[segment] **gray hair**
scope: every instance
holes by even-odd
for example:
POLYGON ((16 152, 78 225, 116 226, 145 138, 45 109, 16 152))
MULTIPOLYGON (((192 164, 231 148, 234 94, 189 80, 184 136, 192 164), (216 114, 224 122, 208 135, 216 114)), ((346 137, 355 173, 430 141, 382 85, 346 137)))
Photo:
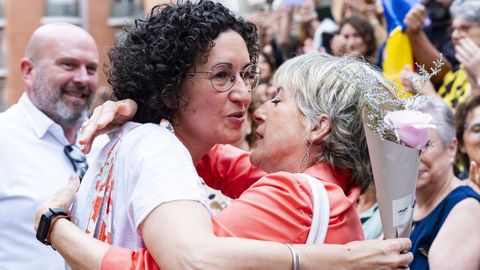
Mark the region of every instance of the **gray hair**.
POLYGON ((324 113, 328 116, 332 124, 331 131, 323 140, 324 151, 316 155, 315 162, 327 162, 336 169, 351 171, 350 183, 356 183, 364 192, 371 184, 373 179, 362 118, 363 99, 360 93, 365 85, 356 83, 359 78, 377 83, 381 75, 368 64, 348 56, 338 57, 331 56, 324 54, 313 53, 302 55, 291 59, 282 64, 275 74, 273 80, 274 84, 294 92, 297 106, 304 117, 301 121, 307 129, 313 129, 318 123, 318 117, 324 113), (369 76, 362 78, 358 77, 359 74, 369 76))
POLYGON ((452 110, 442 99, 438 98, 432 98, 427 100, 422 104, 421 109, 423 112, 431 114, 436 125, 436 132, 440 137, 443 145, 446 149, 450 144, 456 137, 454 118, 454 115, 452 110))
POLYGON ((475 22, 480 23, 480 1, 474 0, 454 0, 450 7, 450 11, 452 18, 459 19, 463 19, 470 22, 475 22))

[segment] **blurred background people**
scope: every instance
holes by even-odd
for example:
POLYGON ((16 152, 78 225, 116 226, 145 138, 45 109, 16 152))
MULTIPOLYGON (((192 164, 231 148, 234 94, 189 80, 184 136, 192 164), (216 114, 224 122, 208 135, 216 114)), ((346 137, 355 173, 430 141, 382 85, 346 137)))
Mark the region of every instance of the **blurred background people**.
POLYGON ((356 205, 360 220, 362 224, 362 228, 366 239, 377 239, 383 234, 379 208, 376 195, 376 188, 372 184, 365 192, 360 195, 356 205))
POLYGON ((480 64, 480 1, 470 0, 457 0, 453 1, 445 0, 431 0, 422 5, 418 5, 412 8, 405 18, 405 22, 416 62, 425 66, 428 72, 433 65, 434 61, 441 58, 440 54, 444 55, 444 60, 445 64, 437 74, 431 78, 437 94, 450 106, 454 108, 461 102, 474 92, 479 92, 480 64), (431 21, 431 27, 438 26, 446 29, 434 33, 443 36, 437 39, 443 41, 448 35, 454 47, 453 54, 450 48, 450 42, 441 42, 433 43, 422 29, 423 24, 427 17, 427 13, 431 21), (451 27, 449 23, 451 20, 451 27))
POLYGON ((334 37, 331 44, 332 54, 338 56, 346 54, 351 56, 363 58, 372 64, 376 64, 376 50, 377 48, 373 28, 365 18, 355 15, 353 15, 345 18, 340 25, 339 34, 334 37))
POLYGON ((420 156, 420 164, 416 189, 416 201, 413 217, 413 230, 410 237, 413 244, 411 251, 414 255, 414 259, 410 266, 411 270, 440 269, 456 269, 475 270, 480 269, 480 233, 478 226, 480 222, 480 196, 464 181, 459 180, 454 174, 452 165, 456 154, 457 144, 452 110, 440 99, 434 99, 423 106, 423 111, 430 114, 438 124, 435 129, 430 129, 429 134, 432 145, 422 152, 420 156))
MULTIPOLYGON (((471 95, 467 100, 459 104, 455 113, 455 118, 456 134, 458 142, 458 154, 460 174, 462 178, 469 178, 471 162, 476 162, 477 169, 480 164, 480 94, 471 95)), ((478 177, 473 177, 473 179, 479 187, 480 183, 478 177)))
POLYGON ((376 47, 380 47, 381 44, 386 40, 387 34, 385 24, 385 19, 383 13, 383 8, 382 1, 372 0, 333 0, 331 4, 332 13, 334 17, 337 22, 342 22, 346 18, 353 16, 359 16, 365 18, 369 23, 372 27, 374 32, 376 47))
POLYGON ((432 78, 433 84, 440 84, 444 75, 450 70, 459 64, 455 57, 454 47, 451 38, 451 30, 450 26, 452 21, 449 8, 453 0, 423 0, 411 8, 405 17, 404 22, 406 26, 406 32, 411 42, 412 50, 414 55, 415 61, 426 66, 428 71, 433 64, 433 61, 440 58, 440 54, 443 55, 445 64, 440 73, 432 78))

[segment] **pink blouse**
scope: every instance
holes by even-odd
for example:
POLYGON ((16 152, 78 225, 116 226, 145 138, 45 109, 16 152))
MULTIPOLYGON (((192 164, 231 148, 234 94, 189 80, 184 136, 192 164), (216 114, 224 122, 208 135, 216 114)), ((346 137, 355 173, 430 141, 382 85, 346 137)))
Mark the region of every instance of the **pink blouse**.
MULTIPOLYGON (((225 194, 236 199, 233 203, 217 215, 212 218, 215 236, 236 237, 301 244, 306 242, 312 220, 312 204, 310 187, 307 181, 299 175, 294 173, 282 172, 268 174, 250 164, 249 153, 228 145, 216 145, 210 151, 200 162, 197 166, 198 173, 210 187, 221 190, 225 194)), ((348 185, 349 173, 335 173, 331 166, 325 163, 318 163, 303 172, 320 180, 325 187, 329 196, 330 208, 330 218, 325 243, 334 244, 341 244, 364 239, 361 223, 355 209, 355 202, 360 194, 360 187, 348 185)), ((103 258, 102 269, 159 269, 147 249, 135 251, 112 246, 103 258)))

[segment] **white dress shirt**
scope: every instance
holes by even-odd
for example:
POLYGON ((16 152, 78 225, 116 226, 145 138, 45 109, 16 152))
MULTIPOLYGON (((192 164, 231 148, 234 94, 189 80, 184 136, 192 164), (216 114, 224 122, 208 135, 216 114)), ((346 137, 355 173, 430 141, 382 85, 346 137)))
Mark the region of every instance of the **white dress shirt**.
POLYGON ((17 269, 27 270, 32 269, 65 269, 66 265, 61 256, 50 247, 43 245, 36 239, 33 227, 34 215, 40 204, 50 198, 58 189, 66 184, 70 174, 75 170, 64 152, 64 146, 69 144, 64 135, 63 129, 35 107, 24 92, 19 102, 0 115, 0 269, 4 270, 17 269))

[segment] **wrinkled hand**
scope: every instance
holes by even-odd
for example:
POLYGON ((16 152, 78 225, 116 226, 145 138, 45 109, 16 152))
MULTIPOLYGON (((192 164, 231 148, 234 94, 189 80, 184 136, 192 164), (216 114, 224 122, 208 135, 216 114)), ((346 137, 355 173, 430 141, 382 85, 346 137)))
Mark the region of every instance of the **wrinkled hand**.
POLYGON ((80 180, 76 174, 71 174, 68 181, 67 185, 60 189, 47 201, 43 203, 37 211, 35 215, 34 230, 37 231, 38 225, 40 221, 42 215, 50 208, 61 208, 67 211, 70 207, 80 186, 80 180))
POLYGON ((414 35, 420 33, 423 27, 423 24, 426 18, 426 11, 425 7, 421 4, 416 4, 416 5, 412 7, 406 15, 404 19, 404 23, 406 26, 406 32, 409 34, 414 35))
POLYGON ((82 152, 86 154, 90 152, 93 141, 98 135, 110 132, 120 127, 125 123, 133 118, 137 110, 137 105, 135 101, 128 99, 124 100, 118 101, 108 101, 101 105, 95 108, 93 114, 80 130, 81 136, 79 143, 82 147, 82 152))
POLYGON ((455 56, 460 62, 463 66, 468 75, 472 78, 474 83, 476 84, 477 79, 480 78, 480 48, 471 38, 465 37, 460 40, 458 45, 455 46, 455 56))
POLYGON ((359 270, 376 269, 380 270, 401 269, 409 269, 408 266, 413 260, 413 256, 411 252, 406 252, 411 248, 412 242, 407 238, 397 238, 399 239, 377 240, 373 240, 359 241, 348 243, 347 247, 350 253, 351 253, 349 257, 354 265, 353 269, 359 270))

